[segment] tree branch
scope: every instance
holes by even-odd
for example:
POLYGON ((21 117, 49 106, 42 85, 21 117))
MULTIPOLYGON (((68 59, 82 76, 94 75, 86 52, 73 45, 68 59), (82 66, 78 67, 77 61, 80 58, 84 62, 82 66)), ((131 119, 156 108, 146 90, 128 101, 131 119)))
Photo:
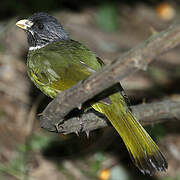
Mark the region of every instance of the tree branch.
POLYGON ((56 131, 56 129, 62 127, 57 125, 63 123, 64 117, 73 109, 81 106, 85 102, 101 92, 106 89, 110 87, 124 78, 140 69, 146 70, 148 65, 154 58, 168 50, 177 46, 180 42, 180 22, 171 26, 166 30, 156 34, 151 37, 143 43, 124 54, 117 59, 113 61, 108 65, 104 66, 99 72, 93 73, 90 77, 83 81, 79 82, 71 88, 57 95, 57 97, 47 106, 43 112, 43 114, 40 118, 42 127, 51 131, 56 131))
MULTIPOLYGON (((144 104, 133 106, 131 106, 132 111, 135 117, 144 125, 151 125, 155 123, 160 123, 165 121, 169 119, 180 119, 180 110, 179 112, 180 106, 180 101, 165 100, 159 102, 144 104)), ((83 127, 80 123, 80 122, 79 118, 75 117, 70 118, 66 121, 62 122, 59 128, 59 132, 61 133, 68 134, 70 133, 82 131, 89 132, 96 129, 101 128, 108 126, 108 121, 105 116, 98 114, 98 115, 90 110, 89 112, 83 113, 81 117, 81 121, 83 122, 83 127)), ((40 122, 41 127, 48 127, 44 124, 48 122, 41 119, 40 122)))

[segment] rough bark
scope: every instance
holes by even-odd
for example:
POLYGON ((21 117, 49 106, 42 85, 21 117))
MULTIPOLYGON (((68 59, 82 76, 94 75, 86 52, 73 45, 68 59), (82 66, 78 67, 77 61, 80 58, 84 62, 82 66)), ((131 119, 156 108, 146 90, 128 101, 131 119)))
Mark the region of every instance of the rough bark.
MULTIPOLYGON (((180 43, 180 21, 167 29, 159 33, 154 34, 147 40, 138 46, 123 54, 113 61, 108 65, 104 66, 101 70, 97 72, 92 74, 89 78, 78 83, 71 88, 57 95, 57 96, 44 110, 40 119, 42 127, 50 131, 54 131, 63 132, 67 133, 79 131, 83 127, 76 128, 75 122, 72 123, 71 119, 64 121, 64 117, 71 111, 75 108, 80 107, 85 102, 101 92, 106 89, 110 87, 124 78, 139 70, 146 70, 149 64, 154 58, 170 49, 174 48, 176 46, 180 43), (67 123, 66 126, 70 125, 69 126, 68 131, 62 128, 64 123, 67 123)), ((91 114, 85 115, 88 123, 84 126, 86 126, 84 130, 89 131, 96 128, 103 127, 103 125, 97 126, 97 121, 93 125, 94 120, 91 114)), ((76 123, 80 123, 79 122, 76 118, 76 123)), ((139 116, 138 119, 142 119, 139 116)), ((101 121, 100 118, 98 121, 101 121)))

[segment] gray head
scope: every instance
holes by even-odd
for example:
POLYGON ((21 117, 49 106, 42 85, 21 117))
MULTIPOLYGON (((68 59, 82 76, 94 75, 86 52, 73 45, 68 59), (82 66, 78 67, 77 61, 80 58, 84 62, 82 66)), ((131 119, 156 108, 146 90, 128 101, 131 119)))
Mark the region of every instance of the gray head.
POLYGON ((34 14, 26 20, 21 20, 16 23, 17 26, 25 30, 27 34, 27 38, 29 46, 30 47, 42 47, 49 43, 62 40, 70 40, 69 36, 68 35, 64 30, 62 26, 57 20, 57 19, 44 12, 39 12, 41 13, 36 13, 34 14))

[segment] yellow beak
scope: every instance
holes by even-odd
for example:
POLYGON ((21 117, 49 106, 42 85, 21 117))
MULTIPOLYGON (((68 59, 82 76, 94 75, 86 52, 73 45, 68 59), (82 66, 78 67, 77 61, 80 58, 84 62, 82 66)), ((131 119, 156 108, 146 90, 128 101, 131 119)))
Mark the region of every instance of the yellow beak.
POLYGON ((33 22, 26 19, 25 19, 18 21, 16 24, 16 26, 20 27, 21 29, 28 30, 28 28, 30 28, 33 24, 33 22))

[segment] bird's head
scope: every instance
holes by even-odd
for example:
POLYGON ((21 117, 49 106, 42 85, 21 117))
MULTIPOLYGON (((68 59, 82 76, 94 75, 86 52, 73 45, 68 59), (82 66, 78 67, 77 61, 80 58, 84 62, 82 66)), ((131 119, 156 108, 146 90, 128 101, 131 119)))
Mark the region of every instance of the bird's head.
POLYGON ((63 40, 68 40, 70 39, 68 35, 64 30, 62 26, 57 20, 57 19, 44 12, 39 12, 41 13, 36 13, 27 19, 24 19, 17 22, 16 25, 22 29, 27 33, 27 38, 30 49, 37 49, 43 47, 48 44, 52 42, 63 40))

